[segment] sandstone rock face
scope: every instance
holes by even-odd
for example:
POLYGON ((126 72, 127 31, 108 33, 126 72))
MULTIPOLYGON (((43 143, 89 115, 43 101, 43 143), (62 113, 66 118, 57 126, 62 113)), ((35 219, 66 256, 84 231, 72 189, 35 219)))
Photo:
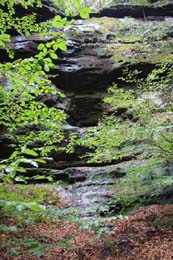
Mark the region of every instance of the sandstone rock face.
MULTIPOLYGON (((103 89, 109 85, 121 75, 121 70, 128 66, 135 67, 143 70, 145 73, 154 65, 161 62, 172 62, 173 58, 173 23, 169 17, 162 21, 138 20, 128 17, 121 19, 103 17, 89 19, 85 21, 78 21, 66 31, 69 49, 66 53, 58 53, 60 56, 56 67, 50 72, 56 76, 54 80, 57 86, 67 91, 79 90, 81 92, 85 92, 103 89)), ((42 38, 36 34, 29 37, 24 37, 20 36, 12 37, 12 42, 10 46, 15 52, 15 58, 23 58, 33 56, 36 52, 36 45, 43 41, 45 42, 49 41, 49 37, 42 38)), ((1 60, 5 61, 5 51, 0 50, 1 60)))
MULTIPOLYGON (((66 36, 68 43, 68 51, 65 53, 57 53, 59 57, 56 63, 56 67, 50 71, 50 76, 55 75, 52 79, 52 84, 65 93, 66 98, 62 99, 54 95, 48 95, 40 96, 40 100, 44 102, 48 107, 54 107, 62 109, 68 114, 67 123, 64 127, 65 133, 74 132, 82 135, 88 127, 92 127, 97 126, 99 120, 103 114, 109 113, 109 108, 103 102, 108 87, 114 82, 121 83, 119 78, 125 68, 134 68, 142 71, 142 76, 147 74, 154 66, 162 62, 173 63, 173 6, 172 1, 151 1, 152 3, 144 6, 140 5, 118 5, 114 2, 109 8, 103 8, 99 12, 91 14, 92 18, 85 21, 78 20, 70 28, 66 29, 66 36)), ((126 171, 117 170, 118 166, 95 167, 86 162, 86 159, 81 159, 81 156, 88 150, 84 147, 76 146, 74 154, 56 153, 51 154, 54 160, 36 171, 32 169, 28 171, 31 176, 34 173, 54 176, 56 180, 61 180, 71 185, 58 191, 62 193, 65 199, 72 199, 75 207, 83 210, 85 216, 89 216, 94 214, 90 205, 95 206, 95 212, 99 213, 99 207, 118 192, 114 186, 117 177, 122 177, 126 171)), ((31 37, 18 36, 14 33, 9 47, 14 51, 14 59, 33 57, 37 52, 37 45, 42 42, 49 42, 49 37, 41 37, 36 34, 29 36, 31 37)), ((43 7, 37 10, 37 20, 41 21, 49 19, 58 13, 56 9, 45 1, 43 7)), ((7 139, 3 139, 4 129, 0 129, 0 158, 8 157, 11 152, 7 139)), ((0 47, 0 62, 5 62, 9 60, 5 50, 0 47)), ((172 188, 159 196, 162 199, 170 197, 172 202, 172 188)), ((23 14, 24 10, 19 5, 16 9, 16 15, 23 14)), ((8 80, 4 78, 0 82, 6 87, 10 87, 8 80)), ((124 161, 134 158, 135 154, 127 158, 123 158, 124 161)), ((30 9, 28 14, 35 10, 30 9)))
POLYGON ((106 110, 103 104, 102 100, 105 95, 106 88, 114 82, 118 82, 122 72, 123 68, 135 68, 142 71, 143 75, 147 73, 157 64, 164 62, 168 62, 172 63, 173 59, 173 23, 166 21, 142 21, 129 18, 120 19, 104 17, 105 18, 93 18, 86 21, 79 21, 66 33, 69 40, 69 50, 65 55, 61 56, 56 67, 52 72, 56 76, 53 83, 63 89, 69 98, 71 98, 71 103, 69 107, 69 123, 81 127, 92 126, 96 125, 100 117, 106 110))
POLYGON ((66 200, 71 201, 73 205, 77 210, 81 210, 81 215, 84 217, 91 217, 100 215, 105 214, 103 205, 106 205, 107 201, 111 199, 117 193, 119 189, 115 188, 115 184, 125 175, 128 167, 128 165, 123 165, 119 166, 115 165, 109 165, 111 166, 97 167, 72 167, 61 170, 53 170, 42 168, 44 169, 30 169, 27 173, 31 175, 34 174, 40 174, 51 175, 56 180, 62 180, 66 185, 55 188, 60 197, 66 200))
MULTIPOLYGON (((49 96, 39 97, 43 101, 49 106, 53 106, 65 110, 68 115, 68 123, 78 129, 83 128, 96 126, 101 116, 105 113, 109 113, 109 108, 103 104, 103 99, 106 94, 106 89, 114 82, 119 82, 119 78, 125 68, 135 68, 142 71, 142 75, 146 74, 157 64, 164 62, 173 63, 173 27, 171 1, 157 1, 145 6, 125 5, 115 5, 116 1, 109 8, 101 10, 92 16, 100 16, 100 18, 94 17, 84 21, 78 20, 70 28, 66 29, 66 36, 68 43, 68 52, 64 52, 58 53, 59 58, 54 69, 49 73, 55 76, 52 79, 54 85, 66 94, 66 98, 61 100, 55 96, 49 96), (123 9, 123 18, 118 18, 112 17, 112 12, 120 14, 123 9), (145 12, 145 17, 137 14, 142 7, 145 12), (137 19, 126 17, 129 15, 146 19, 137 19), (132 14, 127 10, 133 10, 136 14, 132 14), (145 10, 150 10, 149 14, 145 10), (106 15, 106 17, 101 16, 106 15)), ((41 42, 48 42, 51 37, 44 37, 34 34, 29 37, 19 36, 13 36, 9 47, 15 52, 14 59, 31 57, 37 53, 37 45, 41 42)), ((55 10, 51 9, 53 7, 44 2, 43 9, 38 9, 38 15, 43 12, 46 5, 51 11, 51 17, 55 15, 55 10)), ((8 57, 5 51, 1 47, 0 52, 0 58, 1 62, 7 61, 8 57)), ((67 160, 75 160, 81 152, 77 152, 77 156, 67 156, 67 160)), ((8 88, 9 84, 7 80, 5 84, 8 88)), ((45 19, 51 18, 46 15, 45 19)))
POLYGON ((59 63, 53 73, 58 74, 57 79, 57 85, 60 81, 61 86, 64 90, 68 89, 79 90, 84 93, 87 90, 101 89, 110 84, 119 77, 123 68, 128 67, 135 67, 142 70, 146 73, 154 65, 161 62, 173 62, 173 54, 172 50, 173 44, 173 23, 165 21, 141 21, 130 18, 119 19, 113 18, 103 17, 101 18, 93 18, 86 21, 80 21, 67 32, 67 36, 69 39, 69 51, 59 59, 59 63))

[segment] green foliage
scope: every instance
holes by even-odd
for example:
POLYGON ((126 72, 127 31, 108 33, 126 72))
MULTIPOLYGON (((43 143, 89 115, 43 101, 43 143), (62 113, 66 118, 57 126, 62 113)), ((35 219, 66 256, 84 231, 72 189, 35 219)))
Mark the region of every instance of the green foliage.
POLYGON ((26 154, 27 155, 37 156, 38 155, 34 150, 26 148, 27 149, 22 149, 21 153, 16 150, 12 154, 9 158, 1 161, 0 168, 0 180, 4 181, 7 183, 13 183, 13 181, 20 182, 26 182, 26 181, 28 178, 24 176, 17 176, 17 172, 18 172, 22 173, 26 171, 21 165, 22 164, 27 164, 31 165, 35 167, 38 167, 38 164, 36 160, 30 159, 25 158, 26 154))
POLYGON ((106 210, 108 213, 111 209, 122 209, 122 213, 126 209, 133 209, 147 202, 143 195, 148 194, 152 196, 156 196, 166 187, 173 183, 172 175, 167 174, 164 169, 166 165, 172 162, 173 152, 173 144, 172 133, 173 127, 172 120, 173 116, 172 103, 172 66, 164 64, 153 70, 145 79, 140 78, 140 73, 136 71, 131 72, 125 71, 125 75, 120 78, 125 87, 118 87, 115 83, 108 91, 108 96, 104 99, 105 103, 109 105, 113 115, 103 117, 95 128, 88 131, 81 142, 91 149, 91 152, 85 155, 90 161, 95 163, 102 162, 110 162, 133 158, 133 160, 128 168, 126 176, 118 183, 118 187, 122 187, 122 192, 110 201, 110 204, 106 210))
POLYGON ((13 240, 10 239, 9 241, 0 246, 0 249, 2 249, 10 246, 9 255, 12 257, 25 257, 31 255, 35 256, 38 259, 45 254, 45 252, 55 247, 56 245, 55 243, 51 244, 48 243, 46 238, 44 237, 34 238, 30 237, 32 238, 20 238, 13 240), (25 252, 23 252, 23 248, 25 248, 25 252))
MULTIPOLYGON (((129 169, 127 175, 115 186, 121 187, 121 192, 115 196, 111 198, 108 204, 108 213, 113 215, 116 211, 123 213, 121 214, 126 214, 131 211, 137 209, 141 206, 151 204, 151 202, 156 201, 156 199, 165 189, 173 184, 173 177, 165 171, 163 161, 156 161, 153 159, 143 162, 133 163, 129 169)), ((165 202, 160 200, 159 203, 161 204, 165 202)), ((170 203, 167 199, 166 203, 170 203)))
POLYGON ((69 241, 72 238, 67 238, 59 241, 55 244, 47 238, 43 236, 38 236, 37 238, 28 236, 21 238, 15 235, 13 236, 14 232, 18 234, 22 233, 25 227, 31 225, 31 230, 33 225, 37 225, 43 223, 49 224, 53 221, 66 220, 69 218, 69 214, 74 213, 68 208, 58 207, 60 200, 57 193, 54 190, 56 186, 51 184, 52 185, 35 185, 14 185, 0 184, 0 208, 1 222, 0 229, 1 235, 7 238, 6 242, 0 245, 0 249, 5 251, 8 247, 8 251, 11 257, 15 257, 18 256, 26 258, 27 256, 32 255, 39 259, 48 250, 56 246, 61 246, 69 248, 72 246, 69 241), (11 222, 12 220, 12 225, 7 227, 11 222))
POLYGON ((35 202, 24 202, 14 201, 0 200, 0 206, 3 210, 4 217, 6 215, 4 214, 9 214, 12 216, 14 213, 18 215, 18 221, 20 221, 20 224, 24 223, 26 224, 31 223, 37 221, 35 220, 40 221, 44 219, 44 218, 46 207, 45 207, 42 205, 40 205, 35 202))
MULTIPOLYGON (((0 95, 1 103, 1 114, 0 123, 7 128, 8 132, 8 138, 12 138, 21 143, 28 145, 34 140, 36 141, 39 140, 45 142, 52 134, 52 132, 56 133, 55 140, 60 142, 63 138, 61 127, 63 123, 66 118, 65 114, 61 111, 53 108, 49 108, 42 102, 38 102, 37 100, 41 95, 48 94, 58 94, 56 90, 51 86, 51 83, 38 61, 32 58, 30 59, 18 60, 12 63, 8 63, 0 66, 0 73, 1 77, 5 76, 9 80, 11 85, 10 89, 4 88, 2 85, 0 88, 1 97, 0 95), (28 127, 25 135, 19 134, 16 130, 24 128, 24 127, 28 127), (34 133, 33 129, 37 126, 38 128, 37 133, 34 133)), ((52 139, 52 143, 54 142, 52 139)))
POLYGON ((156 120, 154 120, 149 124, 147 120, 150 116, 150 109, 155 109, 153 104, 149 100, 138 98, 137 100, 135 97, 137 91, 133 90, 125 90, 114 85, 109 91, 112 97, 106 98, 106 102, 114 107, 115 114, 116 114, 119 109, 123 109, 124 113, 124 119, 120 117, 113 114, 110 116, 105 116, 101 122, 99 122, 98 127, 93 130, 88 131, 88 132, 84 139, 83 143, 87 145, 89 148, 94 149, 94 153, 89 153, 87 154, 92 162, 110 162, 113 160, 117 160, 127 156, 135 154, 135 150, 137 152, 147 146, 146 140, 151 137, 153 133, 153 127, 156 123, 156 120), (141 148, 141 142, 146 142, 141 148), (148 123, 148 127, 145 128, 146 123, 148 123))
POLYGON ((173 183, 173 179, 170 173, 165 171, 166 164, 164 160, 153 160, 156 158, 151 158, 143 162, 139 162, 135 164, 135 163, 130 166, 128 170, 128 173, 123 183, 122 184, 123 187, 129 191, 133 192, 137 192, 138 194, 147 193, 149 194, 151 190, 152 195, 153 195, 161 191, 165 187, 169 186, 173 183))
POLYGON ((106 227, 105 223, 107 220, 107 222, 111 221, 110 222, 116 219, 120 219, 125 218, 120 215, 115 217, 110 217, 104 218, 98 217, 93 219, 87 220, 82 220, 82 223, 80 222, 79 221, 81 229, 88 230, 95 231, 100 239, 100 235, 104 234, 103 233, 109 234, 112 232, 106 227))
MULTIPOLYGON (((9 182, 13 180, 26 182, 27 178, 22 175, 25 171, 24 166, 30 164, 37 167, 39 162, 43 163, 45 160, 40 160, 31 157, 45 157, 52 150, 65 149, 61 145, 65 137, 62 129, 66 119, 66 115, 62 110, 51 107, 47 107, 43 102, 38 100, 47 95, 55 95, 63 97, 63 93, 58 92, 53 86, 48 73, 55 65, 55 63, 58 58, 57 51, 67 51, 67 44, 63 30, 54 31, 49 29, 53 27, 59 29, 70 25, 66 18, 63 18, 58 15, 51 20, 45 23, 36 24, 36 14, 27 15, 20 18, 15 16, 15 5, 20 4, 26 9, 29 7, 42 7, 42 3, 40 0, 22 1, 13 1, 3 0, 0 5, 1 22, 0 29, 0 47, 5 47, 10 57, 14 59, 14 55, 10 47, 10 39, 9 30, 13 30, 19 34, 27 36, 32 33, 40 33, 41 38, 46 36, 49 40, 44 43, 40 43, 37 48, 38 52, 34 57, 24 59, 20 59, 2 64, 0 64, 0 77, 5 84, 0 85, 0 125, 5 132, 4 137, 10 141, 15 152, 8 158, 0 162, 0 179, 9 182), (25 146, 25 152, 22 151, 25 146)), ((81 9, 80 1, 75 1, 78 7, 77 11, 81 12, 82 18, 88 18, 89 8, 81 9)), ((68 151, 70 151, 70 145, 68 145, 68 151)))
POLYGON ((52 206, 60 201, 58 196, 52 191, 53 187, 46 186, 32 185, 27 186, 19 185, 15 185, 13 189, 11 186, 0 185, 0 206, 1 218, 8 218, 13 217, 16 221, 17 226, 21 226, 27 224, 31 224, 37 222, 47 222, 48 220, 47 212, 48 208, 48 205, 52 206))
POLYGON ((5 47, 5 43, 8 42, 10 42, 10 35, 3 33, 5 34, 1 34, 0 37, 0 47, 5 47))
POLYGON ((9 158, 0 161, 0 180, 12 184, 14 181, 18 183, 24 183, 26 184, 28 180, 32 181, 33 180, 43 180, 53 181, 53 177, 52 176, 38 175, 40 176, 34 175, 33 177, 29 177, 22 175, 27 172, 26 171, 25 167, 28 166, 34 167, 38 168, 38 164, 41 163, 45 163, 48 158, 42 159, 37 158, 38 154, 35 150, 27 148, 25 144, 21 149, 20 151, 16 150, 13 152, 9 158), (32 159, 26 158, 26 156, 34 157, 36 157, 32 159))
POLYGON ((36 16, 34 13, 30 15, 21 17, 22 18, 16 17, 15 16, 15 5, 18 4, 22 5, 25 9, 26 9, 31 6, 41 7, 42 5, 41 0, 25 1, 26 0, 18 1, 14 1, 16 0, 11 1, 7 0, 2 0, 0 4, 0 13, 1 19, 0 30, 0 34, 2 34, 10 30, 15 30, 20 34, 26 35, 28 36, 31 32, 40 31, 41 28, 40 28, 38 24, 36 24, 36 16))
MULTIPOLYGON (((18 60, 14 62, 0 65, 0 76, 7 78, 10 82, 10 89, 0 85, 0 98, 1 102, 0 109, 1 110, 0 123, 6 130, 5 137, 9 139, 17 152, 21 151, 22 147, 33 147, 33 148, 26 148, 32 150, 32 154, 25 154, 25 156, 32 156, 37 153, 38 157, 47 155, 56 145, 60 144, 64 137, 62 126, 65 122, 66 116, 63 111, 53 108, 49 108, 42 102, 37 101, 41 96, 49 94, 60 94, 51 86, 51 82, 48 78, 48 76, 37 59, 29 58, 31 59, 18 60)), ((11 164, 10 169, 15 168, 15 172, 20 164, 23 163, 28 163, 37 167, 38 166, 33 160, 25 159, 24 161, 24 156, 19 157, 19 154, 13 155, 6 162, 11 164)), ((25 170, 21 167, 17 170, 20 172, 25 170)), ((3 160, 1 168, 3 168, 5 162, 3 160)), ((13 174, 16 176, 16 173, 13 174)))
MULTIPOLYGON (((44 44, 38 46, 39 53, 31 58, 0 64, 0 77, 10 83, 10 87, 4 86, 0 86, 0 115, 0 125, 6 129, 5 137, 9 139, 16 150, 8 159, 1 162, 1 179, 11 182, 13 178, 17 178, 24 181, 27 179, 22 176, 16 177, 16 173, 17 171, 21 173, 25 172, 22 164, 30 164, 38 168, 38 163, 33 159, 29 159, 24 157, 43 156, 48 153, 54 148, 54 144, 59 144, 64 138, 62 130, 62 126, 65 122, 66 116, 63 111, 53 108, 49 108, 42 102, 36 101, 43 95, 51 94, 62 95, 56 91, 46 73, 50 68, 54 66, 53 60, 58 58, 55 52, 57 49, 55 44, 57 41, 61 41, 61 46, 59 43, 58 47, 62 49, 62 38, 57 34, 58 39, 53 39, 47 46, 44 44), (37 151, 34 151, 34 148, 26 148, 29 146, 35 146, 37 151), (25 146, 25 152, 21 151, 25 146), (40 46, 44 46, 41 50, 40 46), (41 146, 37 144, 42 143, 41 146)), ((4 16, 4 23, 1 23, 1 36, 0 43, 3 48, 6 41, 10 41, 10 36, 5 32, 10 29, 15 29, 20 34, 28 35, 30 33, 39 31, 38 28, 43 29, 43 27, 36 23, 34 14, 31 16, 25 16, 19 19, 14 17, 15 14, 14 7, 15 2, 4 1, 2 5, 7 7, 8 12, 4 13, 3 9, 0 9, 4 16), (33 18, 31 22, 31 17, 33 18)), ((41 1, 30 1, 28 2, 24 1, 20 3, 26 8, 35 4, 37 7, 41 6, 41 1)), ((67 23, 64 19, 60 24, 63 26, 67 23)), ((63 40, 63 49, 65 50, 66 42, 63 40)), ((55 16, 54 23, 58 20, 55 16)), ((44 33, 48 30, 44 27, 44 33)))
MULTIPOLYGON (((0 76, 2 84, 0 87, 0 125, 2 130, 2 135, 12 144, 13 152, 8 158, 0 161, 0 180, 7 183, 18 182, 27 182, 28 178, 24 176, 26 166, 31 165, 38 168, 39 163, 43 163, 48 159, 44 157, 53 150, 66 149, 61 147, 62 142, 65 137, 62 129, 66 119, 65 113, 61 110, 46 106, 41 99, 47 95, 55 95, 63 97, 64 95, 56 90, 52 85, 48 72, 53 68, 58 57, 57 51, 67 51, 67 43, 65 39, 65 34, 60 29, 68 25, 67 19, 56 16, 53 20, 46 23, 36 24, 36 15, 34 14, 24 16, 20 18, 15 16, 15 4, 21 4, 24 8, 33 7, 41 7, 41 1, 16 1, 2 0, 0 6, 1 23, 0 28, 0 46, 6 49, 12 61, 6 63, 0 64, 0 76), (14 54, 10 49, 10 35, 8 34, 11 30, 18 34, 27 36, 33 33, 41 32, 40 39, 46 35, 48 40, 41 43, 38 46, 36 55, 30 58, 15 60, 14 54), (53 27, 58 28, 57 32, 49 29, 53 27)), ((8 223, 12 219, 16 225, 8 227, 4 225, 0 226, 1 232, 12 232, 17 230, 25 225, 44 222, 49 223, 51 219, 63 218, 67 218, 71 212, 69 208, 64 209, 59 209, 56 205, 59 200, 58 196, 49 191, 33 186, 32 189, 27 186, 19 186, 13 185, 14 189, 10 186, 0 185, 0 210, 1 220, 8 223)), ((11 257, 19 256, 33 255, 39 258, 43 255, 45 251, 53 247, 55 245, 41 242, 33 238, 27 239, 27 238, 8 242, 9 244, 0 245, 1 248, 10 246, 10 252, 11 257), (20 251, 25 246, 25 253, 20 251)), ((85 19, 88 18, 89 8, 80 9, 80 16, 85 19)), ((65 240, 61 243, 69 247, 69 242, 65 240)), ((40 179, 45 178, 45 176, 34 176, 34 178, 40 179)), ((70 145, 68 145, 68 152, 72 151, 70 145)), ((71 140, 74 142, 74 135, 71 140)), ((79 4, 81 1, 75 1, 79 4)))
POLYGON ((150 150, 153 149, 153 153, 152 156, 160 156, 160 151, 164 152, 165 157, 168 153, 172 154, 172 135, 171 137, 172 125, 171 121, 172 113, 171 89, 172 75, 172 67, 168 68, 164 64, 163 66, 153 70, 145 80, 136 78, 139 74, 139 72, 135 71, 126 77, 119 78, 129 85, 126 88, 118 87, 115 83, 108 91, 109 96, 105 99, 105 103, 111 106, 112 115, 108 116, 104 116, 95 129, 89 131, 83 139, 83 144, 87 145, 89 148, 94 149, 94 153, 89 153, 85 156, 88 156, 92 162, 109 162, 120 159, 129 155, 134 155, 145 151, 144 157, 150 154, 150 150))
MULTIPOLYGON (((1 80, 0 91, 0 124, 2 131, 2 136, 10 142, 13 149, 12 154, 7 158, 0 161, 0 180, 10 184, 14 182, 22 182, 26 183, 28 179, 41 179, 46 178, 50 181, 51 177, 40 176, 28 177, 24 176, 26 171, 26 167, 30 166, 38 167, 40 163, 46 162, 48 153, 53 150, 66 150, 61 145, 65 137, 62 129, 66 119, 65 113, 61 110, 51 107, 46 106, 41 100, 48 95, 56 95, 64 98, 64 93, 58 92, 52 84, 48 72, 53 68, 58 57, 57 51, 67 51, 67 43, 62 28, 68 26, 67 19, 56 16, 49 22, 36 24, 36 14, 27 15, 20 18, 15 15, 15 5, 20 4, 26 9, 29 7, 42 7, 41 0, 19 1, 2 0, 0 6, 1 23, 0 28, 0 46, 6 50, 12 60, 6 63, 0 64, 0 76, 1 80), (40 40, 43 39, 44 41, 38 45, 36 55, 30 58, 20 59, 15 60, 14 52, 10 48, 10 42, 11 38, 9 32, 12 31, 21 35, 27 36, 33 33, 40 33, 40 40), (59 29, 52 31, 51 27, 59 29), (44 39, 46 35, 46 42, 44 39)), ((29 188, 29 186, 13 186, 17 189, 11 190, 11 186, 6 186, 0 185, 0 206, 1 220, 8 220, 12 218, 15 222, 16 226, 8 227, 4 225, 0 226, 2 232, 11 232, 24 225, 33 224, 36 222, 44 222, 49 223, 51 219, 64 218, 68 216, 69 209, 63 210, 53 206, 59 202, 58 196, 51 191, 36 187, 29 188)), ((28 241, 17 241, 17 247, 11 248, 11 257, 20 254, 20 248, 24 246, 28 247, 28 254, 32 254, 39 258, 47 249, 52 248, 48 245, 42 245, 32 239, 28 241)), ((89 9, 80 9, 81 15, 84 19, 88 17, 89 9)), ((72 151, 70 145, 68 144, 68 152, 72 151)), ((74 143, 74 136, 72 140, 74 143)))
POLYGON ((82 19, 86 19, 89 18, 89 15, 91 11, 90 6, 91 8, 91 3, 88 3, 88 1, 78 0, 53 0, 54 5, 59 9, 65 11, 66 15, 70 16, 74 16, 78 14, 80 14, 80 15, 82 19))

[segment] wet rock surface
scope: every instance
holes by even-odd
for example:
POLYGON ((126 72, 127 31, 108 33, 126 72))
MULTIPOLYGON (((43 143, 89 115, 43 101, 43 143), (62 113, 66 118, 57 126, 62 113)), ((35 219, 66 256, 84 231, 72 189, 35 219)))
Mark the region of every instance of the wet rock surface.
POLYGON ((64 170, 67 172, 69 171, 71 175, 71 178, 74 178, 74 183, 55 189, 63 199, 71 201, 74 208, 80 211, 81 216, 86 218, 91 217, 100 216, 104 211, 104 206, 111 197, 115 196, 118 191, 118 188, 115 188, 115 184, 119 181, 119 178, 123 177, 126 173, 126 167, 117 167, 115 164, 110 166, 98 167, 81 167, 68 169, 64 170))
MULTIPOLYGON (((121 211, 132 210, 136 205, 169 204, 173 204, 173 185, 171 184, 155 193, 155 191, 149 193, 145 191, 139 194, 129 190, 120 188, 122 181, 125 180, 129 169, 133 165, 141 165, 140 161, 131 161, 127 162, 123 162, 118 164, 112 165, 89 167, 71 167, 60 170, 56 169, 43 168, 39 169, 28 169, 28 173, 31 176, 36 174, 41 175, 50 176, 54 177, 54 181, 58 181, 56 191, 60 197, 62 199, 69 202, 72 207, 77 211, 79 216, 88 219, 98 217, 103 217, 120 214, 121 211), (116 200, 117 196, 122 196, 126 194, 127 201, 121 200, 116 200), (127 200, 129 195, 129 201, 127 200)), ((164 176, 168 176, 172 175, 172 166, 169 165, 164 168, 156 169, 156 175, 158 171, 164 176)), ((153 172, 152 169, 150 169, 152 176, 153 172)), ((148 179, 148 185, 151 183, 148 179)))
POLYGON ((60 183, 56 189, 56 191, 62 199, 70 202, 74 209, 79 211, 81 216, 86 218, 100 216, 105 214, 106 203, 119 192, 120 192, 120 188, 114 186, 126 175, 129 163, 124 163, 121 165, 113 165, 98 167, 74 167, 66 168, 62 170, 41 168, 43 169, 28 169, 28 173, 31 177, 34 174, 39 175, 52 176, 54 179, 54 181, 60 181, 60 183))

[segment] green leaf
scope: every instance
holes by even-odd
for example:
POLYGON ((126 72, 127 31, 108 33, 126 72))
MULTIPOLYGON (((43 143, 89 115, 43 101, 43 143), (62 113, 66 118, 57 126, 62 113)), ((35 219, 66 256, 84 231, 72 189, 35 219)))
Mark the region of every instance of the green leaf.
POLYGON ((51 71, 50 70, 49 66, 46 64, 44 66, 44 70, 47 72, 51 71))
POLYGON ((5 43, 4 42, 0 40, 0 47, 5 47, 5 43))
POLYGON ((45 47, 44 46, 43 50, 42 50, 44 55, 46 55, 48 52, 47 48, 45 47))
POLYGON ((26 148, 23 153, 29 155, 34 156, 38 156, 38 152, 37 154, 34 150, 27 148, 26 148))
POLYGON ((53 22, 53 26, 57 28, 59 28, 63 27, 63 23, 59 21, 55 22, 53 22))
POLYGON ((38 176, 34 176, 34 178, 35 180, 39 180, 46 179, 45 175, 36 175, 38 176))
POLYGON ((63 51, 67 51, 67 45, 65 41, 62 42, 58 44, 59 49, 61 49, 63 51))
POLYGON ((56 15, 54 18, 55 21, 61 21, 62 19, 60 15, 56 15))
POLYGON ((16 158, 18 156, 19 152, 18 151, 14 151, 10 157, 9 158, 10 160, 16 158))
POLYGON ((89 18, 90 8, 83 8, 80 13, 81 18, 86 19, 88 19, 89 18))
POLYGON ((48 63, 52 63, 52 60, 50 58, 46 58, 45 61, 48 63))
POLYGON ((8 34, 4 34, 6 33, 0 35, 0 40, 4 41, 8 41, 9 43, 10 39, 10 35, 8 34))
POLYGON ((10 35, 6 34, 1 34, 0 37, 0 47, 5 47, 5 42, 10 42, 10 35))
POLYGON ((50 57, 53 59, 58 59, 58 57, 56 53, 52 52, 50 52, 50 57))
POLYGON ((70 10, 69 9, 65 9, 65 13, 67 16, 71 16, 70 10))
POLYGON ((13 184, 13 178, 10 176, 6 176, 5 178, 5 182, 11 184, 13 184))
POLYGON ((41 44, 38 45, 37 49, 39 50, 43 50, 45 46, 42 42, 41 44))
POLYGON ((55 43, 53 46, 53 48, 55 51, 59 48, 59 44, 55 43))
POLYGON ((52 42, 48 42, 47 44, 46 42, 46 47, 49 48, 52 46, 52 42))
POLYGON ((15 177, 15 179, 16 182, 21 182, 26 183, 26 178, 22 176, 19 176, 15 177))
POLYGON ((48 181, 52 182, 53 181, 53 177, 52 176, 48 176, 47 179, 48 181))

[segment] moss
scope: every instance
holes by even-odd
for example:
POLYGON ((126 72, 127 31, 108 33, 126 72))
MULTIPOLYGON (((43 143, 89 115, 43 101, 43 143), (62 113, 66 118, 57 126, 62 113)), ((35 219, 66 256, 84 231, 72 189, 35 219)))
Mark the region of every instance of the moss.
POLYGON ((8 185, 0 184, 0 200, 16 201, 25 202, 33 202, 51 204, 57 203, 61 200, 60 199, 58 196, 54 191, 54 185, 45 184, 31 185, 23 185, 19 184, 13 185, 8 185))
MULTIPOLYGON (((119 67, 124 64, 130 64, 132 65, 142 63, 147 63, 154 64, 162 62, 166 62, 173 63, 173 43, 172 39, 173 31, 173 24, 169 22, 165 21, 141 21, 128 17, 121 19, 112 18, 106 17, 100 18, 92 18, 82 22, 84 26, 82 30, 85 33, 82 33, 83 41, 85 44, 85 39, 89 38, 91 42, 94 38, 94 43, 96 47, 94 51, 96 52, 97 56, 102 57, 109 53, 113 63, 115 67, 119 67), (86 25, 86 31, 84 30, 86 25)), ((81 32, 75 27, 79 34, 81 37, 81 32)))
POLYGON ((109 52, 112 53, 112 58, 115 64, 115 66, 121 64, 128 63, 132 64, 141 63, 147 63, 154 64, 162 62, 166 62, 173 63, 173 44, 172 39, 163 40, 159 41, 155 41, 151 42, 143 41, 142 42, 140 38, 133 36, 127 37, 123 36, 119 42, 120 43, 109 45, 109 52))
POLYGON ((134 42, 134 40, 139 41, 145 41, 149 42, 161 40, 166 38, 173 34, 173 24, 167 21, 142 21, 136 20, 132 18, 126 17, 122 19, 112 18, 107 17, 104 17, 100 18, 93 18, 83 22, 85 26, 90 26, 90 30, 94 33, 94 29, 96 34, 98 30, 94 28, 98 27, 99 27, 99 33, 103 38, 110 34, 112 34, 114 40, 117 41, 117 39, 122 40, 120 41, 134 42))
POLYGON ((129 30, 129 29, 132 25, 138 23, 132 18, 127 17, 123 19, 122 19, 107 17, 104 17, 100 18, 92 18, 88 20, 85 21, 84 24, 96 24, 100 26, 100 28, 99 32, 103 33, 101 34, 103 35, 112 32, 116 35, 122 30, 129 30))

